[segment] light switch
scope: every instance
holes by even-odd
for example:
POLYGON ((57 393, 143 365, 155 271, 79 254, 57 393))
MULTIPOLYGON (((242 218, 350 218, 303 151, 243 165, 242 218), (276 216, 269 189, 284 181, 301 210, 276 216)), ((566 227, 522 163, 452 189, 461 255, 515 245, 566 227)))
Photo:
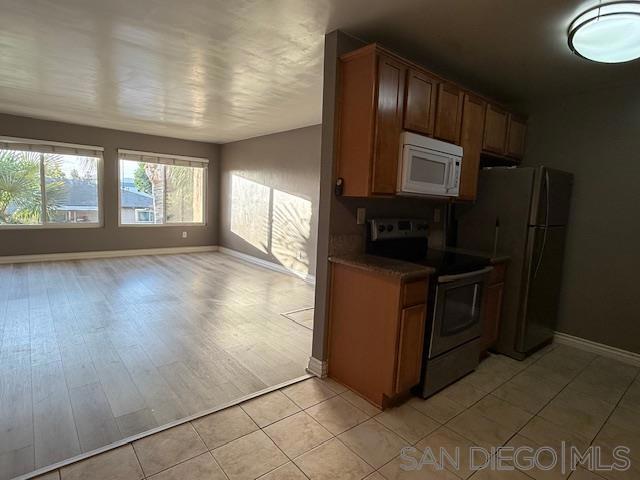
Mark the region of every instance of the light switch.
POLYGON ((441 212, 440 208, 435 208, 434 211, 433 218, 433 222, 436 223, 440 223, 441 219, 441 212))
POLYGON ((357 208, 357 216, 356 221, 358 225, 363 225, 365 224, 366 216, 366 208, 357 208))
POLYGON ((182 238, 187 238, 188 236, 188 235, 187 231, 183 231, 182 234, 182 238))

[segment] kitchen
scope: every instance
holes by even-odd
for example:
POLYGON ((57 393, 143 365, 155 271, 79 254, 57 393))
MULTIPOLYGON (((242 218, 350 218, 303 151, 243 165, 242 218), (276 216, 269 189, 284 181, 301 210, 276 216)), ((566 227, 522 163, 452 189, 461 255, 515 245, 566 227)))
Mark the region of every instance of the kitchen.
MULTIPOLYGON (((95 183, 98 224, 65 229, 50 225, 4 226, 0 278, 7 279, 0 305, 0 478, 79 478, 240 478, 383 479, 426 478, 489 480, 637 478, 640 472, 633 461, 624 472, 573 464, 544 468, 519 464, 507 473, 468 464, 468 451, 482 448, 494 461, 502 452, 523 447, 558 454, 565 444, 581 453, 600 446, 607 462, 618 445, 639 448, 640 351, 637 315, 637 204, 638 62, 615 57, 589 61, 603 52, 582 50, 580 13, 609 12, 610 5, 506 4, 487 13, 487 4, 426 5, 411 1, 276 3, 270 5, 207 3, 177 12, 170 6, 85 5, 76 12, 86 20, 58 30, 42 8, 11 4, 4 36, 16 36, 14 64, 29 73, 20 81, 5 69, 0 84, 16 83, 20 98, 0 114, 4 150, 29 149, 41 153, 39 189, 46 193, 49 149, 63 148, 71 156, 90 144, 100 169, 95 183), (184 167, 206 172, 192 199, 206 218, 201 224, 159 225, 154 230, 122 225, 121 190, 145 193, 144 180, 155 164, 172 172, 184 167), (93 35, 82 26, 99 19, 116 52, 135 54, 140 68, 104 80, 100 105, 62 96, 64 78, 82 78, 92 62, 57 64, 36 61, 51 52, 76 61, 82 52, 61 48, 93 35), (422 465, 421 451, 441 449, 463 453, 460 465, 422 465), (17 27, 25 18, 45 32, 33 50, 17 27), (137 92, 137 102, 109 102, 115 91, 137 92), (61 268, 77 270, 78 281, 41 283, 63 275, 61 268), (163 86, 162 103, 146 95, 154 81, 163 86), (98 316, 83 310, 83 292, 89 299, 98 316), (143 169, 125 169, 133 154, 143 169), (66 296, 76 310, 58 308, 66 296)), ((139 211, 141 223, 167 223, 155 210, 139 211)), ((114 55, 112 68, 128 68, 128 55, 114 55)), ((68 18, 65 1, 50 15, 68 18)), ((69 169, 70 180, 93 181, 69 169)), ((11 88, 0 92, 8 106, 11 88)))
POLYGON ((418 384, 425 399, 475 369, 481 356, 500 343, 498 351, 522 359, 552 342, 558 298, 539 289, 537 282, 520 294, 521 279, 556 278, 556 284, 543 290, 550 292, 559 290, 564 238, 564 228, 547 248, 558 256, 550 261, 544 255, 551 225, 563 225, 567 222, 572 175, 542 168, 514 169, 524 154, 526 122, 523 116, 509 111, 372 43, 340 57, 335 197, 387 197, 391 203, 394 195, 441 200, 435 211, 445 211, 441 237, 432 238, 429 218, 366 218, 366 209, 358 211, 358 221, 367 225, 365 249, 358 253, 357 239, 348 254, 332 253, 328 375, 357 391, 382 409, 405 396, 418 384), (514 190, 522 205, 499 208, 514 190), (531 239, 520 238, 522 227, 531 227, 531 239), (396 277, 397 282, 384 288, 384 275, 396 277), (501 323, 504 297, 509 307, 506 320, 501 323), (538 303, 547 308, 543 318, 536 318, 538 303), (380 352, 375 362, 368 356, 370 351, 380 352), (496 169, 480 172, 481 163, 496 169), (494 173, 503 176, 490 185, 494 173), (533 251, 525 258, 525 249, 533 251))

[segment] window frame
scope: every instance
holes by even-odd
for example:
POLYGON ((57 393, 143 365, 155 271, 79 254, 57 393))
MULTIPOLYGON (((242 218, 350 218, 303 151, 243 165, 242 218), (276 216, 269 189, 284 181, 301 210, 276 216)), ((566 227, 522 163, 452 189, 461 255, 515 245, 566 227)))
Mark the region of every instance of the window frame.
POLYGON ((148 209, 140 208, 135 208, 134 210, 134 214, 136 218, 136 221, 141 224, 150 224, 154 222, 155 222, 155 212, 152 211, 148 209), (151 221, 143 221, 139 220, 138 215, 140 213, 145 213, 152 214, 154 218, 153 222, 151 221))
MULTIPOLYGON (((141 228, 168 227, 172 228, 189 227, 207 227, 208 221, 208 173, 209 160, 204 158, 179 155, 121 149, 118 149, 117 160, 117 205, 118 227, 123 228, 133 227, 134 228, 141 228), (202 168, 203 172, 203 190, 202 194, 203 202, 203 222, 168 223, 164 217, 164 223, 122 223, 122 216, 121 212, 122 206, 121 163, 123 160, 130 161, 136 161, 121 158, 122 153, 156 157, 167 158, 180 161, 185 161, 201 163, 203 167, 191 167, 194 168, 202 168)), ((146 163, 156 163, 171 167, 171 164, 140 160, 137 162, 146 163)), ((164 192, 165 206, 166 204, 166 167, 164 173, 164 177, 165 187, 164 192)))
MULTIPOLYGON (((50 229, 79 229, 104 228, 104 209, 103 192, 104 170, 104 148, 99 146, 82 145, 59 142, 12 137, 0 136, 0 143, 15 143, 35 145, 41 145, 54 148, 58 147, 74 149, 81 149, 92 150, 100 152, 100 156, 92 157, 97 160, 96 172, 97 188, 97 195, 98 221, 93 223, 55 223, 47 222, 44 213, 44 201, 43 206, 42 224, 0 224, 0 230, 27 230, 50 229)), ((46 200, 46 178, 44 170, 44 155, 56 152, 38 152, 42 155, 40 158, 40 187, 42 198, 46 200)))

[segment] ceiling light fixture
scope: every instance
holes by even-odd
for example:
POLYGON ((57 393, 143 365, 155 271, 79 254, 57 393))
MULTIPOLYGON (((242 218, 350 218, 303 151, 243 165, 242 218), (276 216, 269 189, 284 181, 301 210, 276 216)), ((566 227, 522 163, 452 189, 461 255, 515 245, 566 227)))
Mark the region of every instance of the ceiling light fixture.
POLYGON ((570 49, 579 56, 596 62, 609 63, 621 63, 640 58, 640 1, 615 1, 617 2, 604 3, 583 12, 570 24, 568 32, 568 41, 570 49))

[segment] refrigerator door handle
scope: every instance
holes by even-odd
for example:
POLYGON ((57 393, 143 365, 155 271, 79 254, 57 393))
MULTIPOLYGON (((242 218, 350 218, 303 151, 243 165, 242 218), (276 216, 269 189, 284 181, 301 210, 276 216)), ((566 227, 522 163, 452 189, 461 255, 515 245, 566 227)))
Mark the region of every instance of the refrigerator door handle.
POLYGON ((550 195, 549 187, 550 181, 548 170, 545 170, 545 186, 546 202, 545 223, 545 227, 542 246, 539 258, 534 271, 533 278, 534 279, 536 278, 540 268, 542 262, 547 241, 549 224, 550 195))
POLYGON ((545 223, 546 228, 549 226, 550 212, 550 179, 549 170, 545 168, 545 188, 546 202, 545 223))

